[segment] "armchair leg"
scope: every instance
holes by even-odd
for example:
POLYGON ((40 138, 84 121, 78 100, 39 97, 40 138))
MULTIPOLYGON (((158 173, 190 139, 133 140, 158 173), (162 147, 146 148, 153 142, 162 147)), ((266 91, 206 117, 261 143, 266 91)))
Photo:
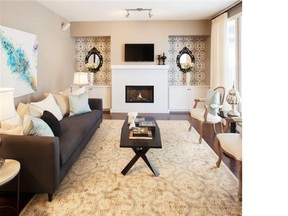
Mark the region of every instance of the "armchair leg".
POLYGON ((199 135, 200 135, 199 139, 199 143, 200 145, 202 141, 203 131, 203 123, 199 121, 199 135))
POLYGON ((224 123, 220 122, 221 132, 222 133, 224 133, 223 124, 224 123))
POLYGON ((48 193, 48 201, 51 202, 53 198, 53 194, 52 193, 48 193))
POLYGON ((190 125, 188 129, 190 132, 192 128, 192 117, 190 115, 190 125))
POLYGON ((212 124, 213 128, 214 134, 217 134, 216 128, 215 124, 212 124))
POLYGON ((216 143, 218 152, 218 155, 219 157, 216 163, 216 165, 219 169, 222 159, 222 148, 220 143, 218 139, 217 139, 216 143))
POLYGON ((192 128, 192 122, 190 122, 190 125, 188 129, 190 132, 192 128))
POLYGON ((239 201, 242 201, 242 161, 238 161, 239 164, 238 165, 239 179, 239 184, 238 195, 239 201))

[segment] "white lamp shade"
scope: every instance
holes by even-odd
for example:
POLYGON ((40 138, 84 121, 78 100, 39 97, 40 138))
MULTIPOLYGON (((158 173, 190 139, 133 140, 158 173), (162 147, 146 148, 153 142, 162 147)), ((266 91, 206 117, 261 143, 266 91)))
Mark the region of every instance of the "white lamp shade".
POLYGON ((14 117, 16 113, 15 112, 14 100, 13 93, 14 89, 12 88, 0 88, 0 121, 1 121, 14 117))
POLYGON ((80 85, 85 85, 89 83, 88 81, 88 77, 87 73, 83 72, 78 72, 74 74, 74 79, 73 84, 80 85))

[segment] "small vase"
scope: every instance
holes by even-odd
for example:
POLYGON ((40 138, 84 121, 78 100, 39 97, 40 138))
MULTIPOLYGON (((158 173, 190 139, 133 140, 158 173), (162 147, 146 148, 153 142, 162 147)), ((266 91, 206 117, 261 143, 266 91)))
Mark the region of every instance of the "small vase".
POLYGON ((191 77, 191 72, 186 72, 186 78, 185 82, 186 80, 186 85, 190 85, 191 77))
POLYGON ((93 72, 89 72, 89 84, 91 87, 94 83, 94 73, 93 72))

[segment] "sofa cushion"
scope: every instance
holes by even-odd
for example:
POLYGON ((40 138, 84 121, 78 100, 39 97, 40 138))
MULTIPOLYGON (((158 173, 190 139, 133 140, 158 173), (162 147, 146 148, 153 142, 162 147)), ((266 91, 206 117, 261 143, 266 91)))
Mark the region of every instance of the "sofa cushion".
MULTIPOLYGON (((41 101, 37 102, 31 102, 30 105, 30 110, 32 105, 33 109, 34 108, 38 109, 41 113, 41 114, 46 110, 50 111, 58 120, 61 120, 63 116, 62 115, 61 111, 54 98, 52 94, 50 92, 47 97, 41 101)), ((31 113, 31 110, 30 111, 31 113)))
POLYGON ((207 93, 207 94, 206 98, 205 103, 208 107, 208 112, 213 115, 216 116, 220 107, 220 93, 218 91, 214 91, 209 89, 207 93))
POLYGON ((85 140, 86 135, 87 135, 101 117, 102 113, 98 110, 92 110, 92 111, 75 116, 71 116, 63 118, 60 122, 61 128, 61 135, 59 138, 60 142, 60 159, 62 166, 66 162, 73 153, 78 146, 81 145, 82 141, 85 140))
POLYGON ((51 129, 47 123, 41 119, 33 117, 31 117, 32 124, 32 128, 29 133, 28 135, 41 136, 54 136, 54 135, 51 129))
POLYGON ((88 93, 86 92, 83 93, 78 95, 74 95, 72 94, 67 97, 69 97, 70 109, 70 116, 72 116, 88 112, 92 111, 91 110, 88 103, 88 93))
POLYGON ((61 130, 60 122, 58 120, 52 113, 46 110, 45 110, 42 115, 41 118, 42 119, 47 123, 53 132, 54 135, 58 137, 60 136, 61 130))

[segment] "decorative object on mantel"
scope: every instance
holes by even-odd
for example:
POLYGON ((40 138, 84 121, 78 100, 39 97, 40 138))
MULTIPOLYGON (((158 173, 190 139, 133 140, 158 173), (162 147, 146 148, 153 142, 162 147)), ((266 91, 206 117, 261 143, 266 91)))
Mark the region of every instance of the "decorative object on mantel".
POLYGON ((236 109, 236 105, 240 104, 241 100, 241 98, 238 92, 235 88, 233 82, 233 86, 232 88, 228 93, 227 97, 226 98, 226 102, 227 100, 228 104, 232 105, 232 111, 231 109, 228 113, 229 116, 240 116, 240 114, 236 109))
POLYGON ((158 60, 157 64, 160 65, 161 65, 161 61, 162 61, 162 65, 165 65, 165 61, 167 57, 166 58, 164 51, 162 57, 161 55, 157 55, 157 60, 158 60))
POLYGON ((157 55, 157 62, 158 60, 157 65, 160 65, 161 61, 161 55, 157 55))
MULTIPOLYGON (((1 105, 0 114, 0 129, 1 127, 1 121, 7 120, 12 118, 15 117, 16 114, 14 104, 14 100, 13 93, 14 89, 12 88, 0 88, 0 107, 1 105)), ((0 169, 6 160, 0 156, 0 169)), ((0 147, 1 149, 2 140, 0 136, 0 147)))
POLYGON ((176 59, 176 63, 180 70, 181 71, 184 73, 186 73, 186 85, 190 85, 191 77, 192 68, 194 67, 195 63, 195 59, 194 55, 193 55, 191 50, 190 50, 185 46, 180 52, 179 50, 179 54, 178 54, 176 59))
POLYGON ((164 51, 162 57, 161 55, 162 65, 165 65, 165 61, 167 57, 166 58, 164 51))

